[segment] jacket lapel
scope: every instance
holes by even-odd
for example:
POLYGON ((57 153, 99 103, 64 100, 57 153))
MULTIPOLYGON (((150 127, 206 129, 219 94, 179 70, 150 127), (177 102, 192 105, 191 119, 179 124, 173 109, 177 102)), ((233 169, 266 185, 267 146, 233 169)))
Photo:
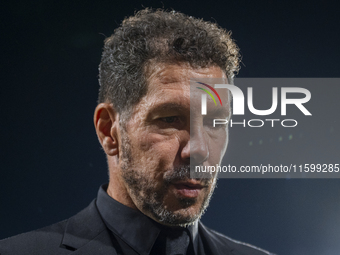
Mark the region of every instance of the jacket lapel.
POLYGON ((65 230, 62 242, 61 247, 75 251, 71 254, 96 254, 100 255, 101 254, 110 255, 117 254, 113 246, 110 235, 109 231, 106 227, 101 218, 95 204, 95 199, 89 206, 68 220, 65 230))
POLYGON ((199 237, 201 240, 198 254, 204 254, 225 255, 234 255, 232 248, 228 246, 225 242, 221 242, 220 238, 218 238, 218 234, 214 232, 213 232, 207 228, 199 221, 199 225, 198 229, 199 233, 199 237))
POLYGON ((74 255, 94 255, 92 254, 101 255, 117 255, 116 251, 112 245, 111 241, 110 236, 107 231, 103 231, 96 237, 78 249, 71 254, 74 255))

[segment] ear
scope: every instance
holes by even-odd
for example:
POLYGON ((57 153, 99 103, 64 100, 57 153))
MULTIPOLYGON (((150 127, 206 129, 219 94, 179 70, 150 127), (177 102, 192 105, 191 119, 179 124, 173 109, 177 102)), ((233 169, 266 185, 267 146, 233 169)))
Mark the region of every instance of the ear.
POLYGON ((109 156, 113 156, 118 155, 119 151, 118 137, 119 119, 118 113, 114 109, 112 104, 104 103, 100 103, 96 108, 94 114, 94 123, 97 135, 100 142, 105 152, 109 156))

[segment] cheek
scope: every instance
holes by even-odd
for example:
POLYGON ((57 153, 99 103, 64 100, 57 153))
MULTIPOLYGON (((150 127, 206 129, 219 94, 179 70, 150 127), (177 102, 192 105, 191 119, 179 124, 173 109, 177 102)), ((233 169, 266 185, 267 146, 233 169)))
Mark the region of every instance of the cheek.
POLYGON ((225 130, 225 132, 220 132, 219 136, 215 138, 218 138, 216 139, 211 139, 209 143, 209 150, 212 161, 215 164, 219 163, 219 162, 223 157, 226 151, 226 150, 228 143, 228 130, 225 130))
POLYGON ((141 133, 141 136, 137 139, 138 143, 132 146, 137 149, 135 151, 142 162, 146 164, 150 164, 149 166, 161 168, 165 168, 167 167, 174 162, 175 158, 178 153, 179 147, 179 139, 175 136, 165 136, 158 134, 151 133, 147 131, 141 133))

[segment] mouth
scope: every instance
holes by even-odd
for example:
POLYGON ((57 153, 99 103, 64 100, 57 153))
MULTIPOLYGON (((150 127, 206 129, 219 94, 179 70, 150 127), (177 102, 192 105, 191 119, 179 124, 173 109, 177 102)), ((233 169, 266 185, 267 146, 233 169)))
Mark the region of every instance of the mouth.
POLYGON ((188 180, 184 181, 181 181, 173 183, 172 182, 173 187, 174 185, 175 191, 179 196, 189 198, 194 198, 198 196, 202 190, 203 189, 207 187, 206 185, 202 185, 200 182, 193 180, 188 180))

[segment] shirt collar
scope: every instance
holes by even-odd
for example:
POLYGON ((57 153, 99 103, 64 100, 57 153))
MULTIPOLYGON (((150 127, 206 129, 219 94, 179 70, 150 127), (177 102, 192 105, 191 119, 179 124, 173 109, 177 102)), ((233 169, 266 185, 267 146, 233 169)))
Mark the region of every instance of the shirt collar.
MULTIPOLYGON (((115 234, 119 237, 132 248, 140 254, 145 255, 149 254, 163 226, 145 215, 138 210, 135 210, 120 203, 108 195, 106 191, 109 184, 106 184, 101 186, 98 192, 96 204, 99 212, 101 215, 107 227, 115 234)), ((190 237, 194 245, 195 254, 197 251, 198 224, 197 220, 194 224, 189 226, 188 229, 190 233, 190 237)))

